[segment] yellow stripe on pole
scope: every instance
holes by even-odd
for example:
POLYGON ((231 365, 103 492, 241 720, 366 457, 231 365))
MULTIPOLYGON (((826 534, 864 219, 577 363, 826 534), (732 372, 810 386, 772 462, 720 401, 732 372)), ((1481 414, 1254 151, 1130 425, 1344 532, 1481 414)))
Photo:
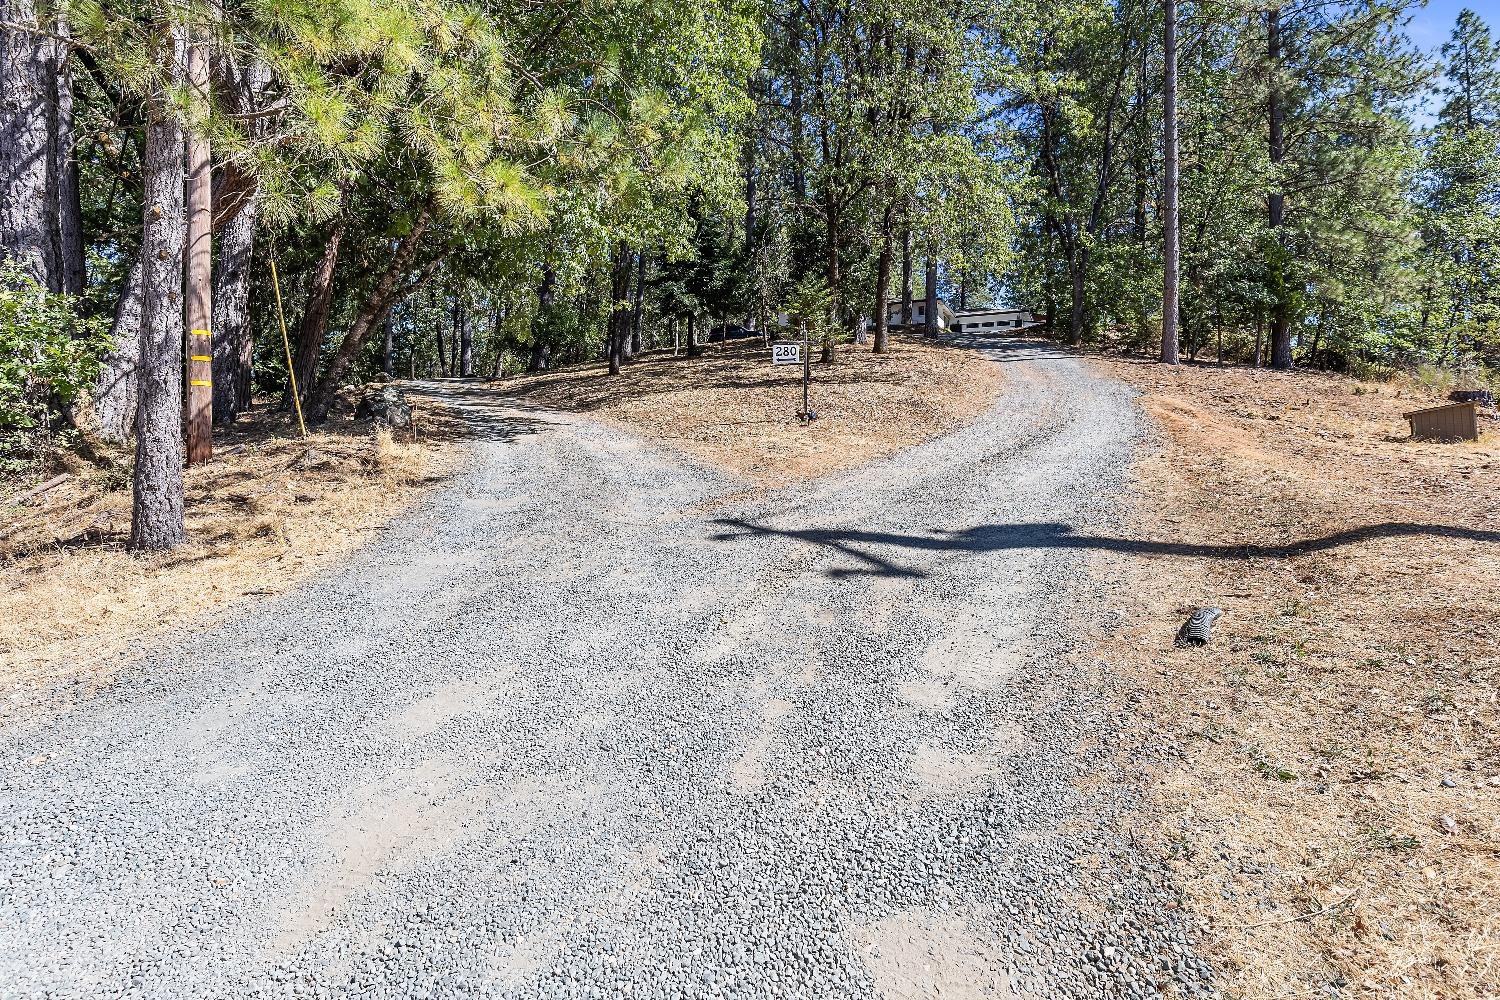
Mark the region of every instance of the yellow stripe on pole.
POLYGON ((190 380, 190 386, 206 387, 211 385, 211 381, 207 380, 190 380))
POLYGON ((191 331, 191 335, 211 338, 211 331, 204 329, 194 329, 191 331))
POLYGON ((211 356, 201 355, 194 355, 190 357, 192 361, 201 362, 211 362, 212 360, 211 356))

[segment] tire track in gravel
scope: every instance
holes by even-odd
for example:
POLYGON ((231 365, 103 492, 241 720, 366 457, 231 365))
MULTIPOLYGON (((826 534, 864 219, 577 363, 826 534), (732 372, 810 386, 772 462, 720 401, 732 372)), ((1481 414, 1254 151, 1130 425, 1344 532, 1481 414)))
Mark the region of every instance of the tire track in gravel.
POLYGON ((959 432, 809 486, 766 494, 580 417, 536 412, 449 391, 495 438, 476 445, 474 471, 342 567, 142 662, 64 717, 13 723, 0 750, 0 997, 939 997, 1145 997, 1214 994, 1162 871, 1116 825, 1132 793, 1111 762, 1124 728, 1121 712, 1078 663, 1076 627, 1098 617, 1103 582, 1088 577, 1085 552, 1054 544, 1059 531, 1108 528, 1118 514, 1138 421, 1127 392, 1030 343, 975 343, 1008 369, 1010 388, 993 411, 959 432))

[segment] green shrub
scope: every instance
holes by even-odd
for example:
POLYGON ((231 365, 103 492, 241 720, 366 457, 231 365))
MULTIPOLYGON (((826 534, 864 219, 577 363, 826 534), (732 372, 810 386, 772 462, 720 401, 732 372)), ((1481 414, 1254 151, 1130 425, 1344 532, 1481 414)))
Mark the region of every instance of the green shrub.
POLYGON ((49 292, 10 261, 0 264, 0 433, 43 433, 50 429, 53 417, 97 381, 100 359, 108 344, 109 322, 105 317, 81 317, 73 297, 49 292))
POLYGON ((1455 373, 1447 369, 1429 364, 1423 364, 1416 367, 1411 374, 1412 381, 1418 387, 1429 394, 1437 396, 1447 396, 1453 389, 1457 380, 1455 373))
POLYGON ((1363 382, 1387 382, 1395 378, 1398 372, 1393 365, 1365 360, 1358 357, 1352 356, 1347 359, 1347 370, 1350 375, 1363 382))
POLYGON ((1455 373, 1454 388, 1466 390, 1487 390, 1493 393, 1500 389, 1500 372, 1488 367, 1479 358, 1467 358, 1459 365, 1455 373))

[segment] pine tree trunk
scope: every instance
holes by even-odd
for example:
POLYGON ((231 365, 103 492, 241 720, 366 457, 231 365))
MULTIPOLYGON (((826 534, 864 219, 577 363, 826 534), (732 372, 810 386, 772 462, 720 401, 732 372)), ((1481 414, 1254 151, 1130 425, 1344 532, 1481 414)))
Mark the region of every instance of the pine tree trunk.
POLYGON ((51 213, 56 204, 55 186, 51 171, 53 146, 49 126, 56 122, 50 95, 54 91, 53 43, 37 32, 19 29, 43 28, 36 0, 0 0, 0 20, 21 27, 0 29, 0 258, 9 257, 45 289, 62 290, 51 213))
MULTIPOLYGON (((1149 146, 1144 138, 1137 142, 1132 157, 1133 185, 1132 225, 1137 251, 1143 261, 1149 259, 1147 223, 1148 217, 1148 185, 1147 162, 1149 146)), ((1152 339, 1149 324, 1151 308, 1151 296, 1143 284, 1136 318, 1135 349, 1144 351, 1152 339)), ((1136 93, 1137 108, 1147 107, 1146 83, 1149 78, 1149 46, 1141 46, 1141 56, 1136 93)))
MULTIPOLYGON (((137 421, 130 548, 144 550, 172 548, 185 542, 182 433, 184 317, 184 250, 186 225, 184 195, 185 146, 183 133, 167 105, 166 94, 153 95, 147 127, 144 172, 144 229, 142 243, 142 302, 140 395, 137 421)), ((181 51, 174 76, 181 82, 181 51)))
POLYGON ((831 191, 825 195, 825 237, 827 242, 825 268, 831 303, 831 317, 822 342, 821 362, 826 364, 834 361, 834 342, 843 320, 842 274, 839 250, 839 243, 841 232, 839 206, 831 191))
POLYGON ((1070 344, 1076 348, 1081 347, 1084 337, 1086 302, 1085 276, 1086 268, 1086 250, 1080 247, 1075 250, 1074 259, 1070 261, 1070 295, 1069 336, 1070 344))
POLYGON ((646 253, 642 251, 637 254, 637 271, 634 292, 634 300, 631 318, 631 336, 630 353, 632 357, 642 352, 642 320, 644 301, 644 292, 646 268, 646 253))
MULTIPOLYGON (((414 219, 411 228, 403 237, 377 284, 362 305, 311 398, 310 410, 318 420, 325 419, 333 396, 352 367, 371 331, 382 322, 395 301, 398 283, 405 274, 431 222, 436 200, 430 194, 414 219)), ((434 259, 423 273, 428 277, 435 272, 438 261, 434 259)))
POLYGON ((217 425, 231 425, 250 404, 249 393, 254 350, 250 308, 251 276, 254 237, 258 208, 258 196, 251 194, 249 199, 219 232, 213 271, 213 422, 217 425))
POLYGON ((439 322, 434 325, 434 334, 436 342, 436 353, 438 374, 445 377, 449 375, 448 364, 448 353, 443 334, 443 324, 439 322))
POLYGON ((459 300, 455 297, 450 313, 451 317, 450 337, 448 343, 448 355, 446 363, 446 370, 450 378, 459 375, 460 331, 464 324, 463 308, 459 300))
MULTIPOLYGON (((757 171, 758 136, 749 133, 742 147, 744 168, 746 213, 745 218, 745 250, 747 260, 751 257, 756 244, 757 210, 758 206, 757 171)), ((753 74, 747 89, 753 94, 756 89, 755 80, 753 74)))
POLYGON ((472 325, 469 321, 470 318, 466 309, 461 309, 460 314, 459 345, 460 376, 464 378, 472 378, 474 372, 473 339, 472 325))
POLYGON ((1323 330, 1328 321, 1329 307, 1325 305, 1320 309, 1309 350, 1306 356, 1306 365, 1311 368, 1317 368, 1323 330))
POLYGON ((86 287, 86 268, 78 165, 75 153, 74 109, 71 51, 66 40, 70 34, 66 22, 60 18, 55 27, 58 38, 50 39, 51 53, 49 78, 51 85, 50 103, 53 110, 49 128, 50 134, 52 187, 56 203, 52 211, 59 268, 58 281, 60 290, 74 296, 82 295, 86 287))
POLYGON ((334 279, 342 240, 347 225, 341 200, 339 219, 330 232, 321 257, 311 279, 305 307, 298 331, 294 364, 296 383, 301 394, 304 411, 311 395, 333 303, 334 279))
POLYGON ((893 258, 893 227, 894 203, 887 203, 882 220, 882 242, 878 261, 874 308, 875 331, 872 352, 878 354, 888 352, 889 330, 889 287, 893 258))
POLYGON ((611 262, 610 287, 611 294, 608 324, 608 370, 611 375, 619 375, 622 369, 628 332, 629 306, 627 301, 632 260, 628 246, 621 241, 615 248, 611 262))
POLYGON ((139 396, 143 294, 142 259, 139 255, 127 273, 119 301, 116 306, 111 334, 111 346, 102 358, 99 380, 92 397, 93 418, 97 432, 103 439, 115 443, 126 443, 134 435, 139 396))
MULTIPOLYGON (((912 232, 908 216, 904 221, 902 256, 902 291, 901 324, 904 332, 909 335, 913 317, 913 261, 912 232)), ((909 203, 906 211, 909 213, 909 203)))
POLYGON ((1164 231, 1164 271, 1162 335, 1160 349, 1160 362, 1171 365, 1179 364, 1178 326, 1180 253, 1179 248, 1179 172, 1177 105, 1177 0, 1167 0, 1164 32, 1165 72, 1163 101, 1164 115, 1163 225, 1164 231))
POLYGON ((928 338, 934 339, 938 337, 937 292, 938 265, 935 257, 930 256, 926 259, 925 282, 925 322, 924 335, 928 338))
POLYGON ((623 312, 621 319, 621 354, 624 361, 631 361, 635 352, 635 339, 632 334, 635 304, 636 266, 640 253, 627 253, 625 264, 624 286, 625 294, 623 312))
POLYGON ((381 371, 384 375, 388 377, 393 375, 394 332, 395 320, 393 315, 388 315, 383 326, 384 338, 383 336, 381 371))
MULTIPOLYGON (((1269 93, 1269 159, 1274 170, 1284 160, 1284 100, 1280 84, 1281 60, 1280 9, 1273 8, 1267 12, 1268 59, 1271 82, 1269 93)), ((1273 306, 1271 340, 1271 367, 1278 370, 1287 370, 1293 367, 1289 307, 1285 291, 1284 255, 1279 253, 1274 266, 1276 297, 1273 306)), ((1280 231, 1284 220, 1284 194, 1279 189, 1268 193, 1268 210, 1269 224, 1277 241, 1281 239, 1280 231)), ((1274 182, 1279 186, 1279 178, 1274 182)))
MULTIPOLYGON (((213 347, 214 423, 229 424, 251 408, 254 368, 254 330, 251 317, 252 270, 260 194, 257 180, 232 162, 221 162, 215 171, 213 195, 214 231, 218 241, 213 273, 213 347)), ((217 87, 230 114, 252 115, 263 110, 264 99, 272 78, 269 67, 260 61, 241 62, 224 57, 216 69, 217 87)), ((246 132, 253 140, 267 135, 270 119, 258 116, 249 121, 246 132)))
POLYGON ((550 345, 547 339, 547 324, 550 319, 550 311, 554 303, 556 292, 556 272, 550 265, 545 265, 538 289, 538 308, 532 319, 530 334, 532 348, 527 371, 533 373, 545 372, 548 368, 550 357, 550 345))
POLYGON ((491 337, 494 352, 491 376, 491 381, 501 379, 503 372, 504 346, 504 325, 507 313, 506 307, 501 306, 495 306, 491 337))

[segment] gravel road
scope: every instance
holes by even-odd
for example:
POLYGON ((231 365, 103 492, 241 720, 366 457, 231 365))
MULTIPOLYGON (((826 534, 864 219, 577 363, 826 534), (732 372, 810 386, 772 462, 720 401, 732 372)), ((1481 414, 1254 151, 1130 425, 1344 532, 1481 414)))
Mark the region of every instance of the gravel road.
POLYGON ((1036 344, 976 343, 1007 370, 1010 385, 999 406, 965 430, 812 486, 764 493, 579 417, 516 409, 452 390, 483 433, 472 471, 338 570, 142 661, 110 688, 57 713, 23 712, 0 735, 0 997, 1085 997, 1213 996, 1163 871, 1115 822, 1131 804, 1130 774, 1119 771, 1123 711, 1075 647, 1079 629, 1109 614, 1082 535, 1111 530, 1141 429, 1127 390, 1036 344))

